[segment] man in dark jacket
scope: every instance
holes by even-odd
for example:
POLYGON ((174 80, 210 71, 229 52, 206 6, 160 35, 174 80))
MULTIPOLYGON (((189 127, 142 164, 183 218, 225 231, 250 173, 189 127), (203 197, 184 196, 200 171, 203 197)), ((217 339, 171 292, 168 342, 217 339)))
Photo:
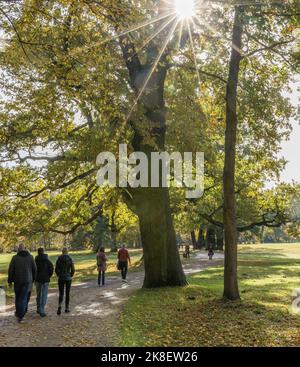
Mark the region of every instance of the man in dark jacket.
POLYGON ((64 294, 64 289, 66 289, 65 310, 66 314, 70 312, 69 308, 70 292, 71 288, 72 278, 75 272, 74 262, 68 254, 68 249, 63 247, 62 255, 58 257, 55 268, 55 272, 58 278, 59 296, 59 304, 57 312, 57 316, 61 314, 61 307, 63 302, 64 294))
POLYGON ((54 269, 52 262, 48 259, 48 255, 44 253, 44 248, 38 248, 38 254, 35 259, 36 267, 37 265, 36 286, 36 291, 37 295, 36 299, 37 309, 37 313, 42 317, 46 316, 45 310, 46 302, 47 304, 48 291, 50 279, 52 277, 54 269))
POLYGON ((19 246, 17 255, 13 256, 9 266, 8 275, 8 282, 10 287, 14 282, 15 302, 16 312, 16 316, 19 322, 22 322, 26 312, 27 305, 28 295, 31 289, 33 281, 35 280, 36 274, 36 267, 33 256, 25 249, 25 246, 22 242, 19 246))

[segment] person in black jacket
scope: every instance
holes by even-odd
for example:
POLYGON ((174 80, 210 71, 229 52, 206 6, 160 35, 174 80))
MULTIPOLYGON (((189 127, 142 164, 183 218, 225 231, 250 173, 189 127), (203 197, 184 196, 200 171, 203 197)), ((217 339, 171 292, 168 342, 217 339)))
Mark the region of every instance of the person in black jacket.
POLYGON ((15 314, 19 322, 22 322, 24 317, 26 313, 27 304, 28 300, 28 295, 30 291, 36 276, 36 267, 33 256, 26 250, 25 246, 22 242, 18 248, 18 252, 12 259, 9 266, 8 273, 8 283, 11 288, 13 282, 14 283, 15 303, 16 310, 15 314))
POLYGON ((54 269, 52 262, 48 259, 48 255, 44 253, 44 248, 38 248, 38 254, 35 259, 35 261, 37 268, 36 283, 35 281, 36 287, 36 292, 37 296, 36 299, 37 309, 37 313, 42 317, 46 317, 45 308, 47 301, 50 278, 52 277, 54 269))
POLYGON ((59 296, 59 303, 57 312, 57 316, 61 314, 61 307, 63 302, 64 294, 64 289, 66 289, 65 308, 65 312, 68 313, 70 312, 69 308, 70 292, 71 288, 72 278, 75 272, 74 262, 68 254, 68 249, 63 247, 62 255, 58 257, 55 268, 55 272, 58 278, 59 296))

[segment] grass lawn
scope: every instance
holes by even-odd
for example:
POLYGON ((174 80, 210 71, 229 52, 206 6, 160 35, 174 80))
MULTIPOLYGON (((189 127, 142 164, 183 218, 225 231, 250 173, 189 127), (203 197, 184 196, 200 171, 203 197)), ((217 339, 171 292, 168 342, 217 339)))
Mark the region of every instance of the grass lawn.
POLYGON ((295 288, 300 288, 300 244, 268 244, 263 245, 243 245, 239 247, 239 282, 242 301, 233 303, 221 301, 223 282, 223 267, 210 268, 202 272, 188 276, 189 286, 181 288, 171 288, 146 290, 142 289, 136 292, 134 296, 130 298, 120 319, 120 332, 121 338, 118 343, 122 346, 296 346, 300 346, 300 313, 296 314, 292 313, 291 306, 293 298, 292 293, 295 288))
MULTIPOLYGON (((96 254, 89 251, 78 251, 76 252, 70 252, 70 254, 73 259, 75 266, 76 272, 74 278, 74 282, 81 282, 94 279, 97 279, 96 254)), ((7 286, 7 272, 10 260, 14 254, 0 254, 0 286, 7 286)), ((140 270, 140 261, 142 254, 142 250, 138 249, 130 249, 131 263, 130 271, 135 271, 140 270)), ((108 266, 107 273, 111 274, 118 272, 116 267, 117 259, 117 253, 107 253, 108 259, 108 266)), ((61 253, 57 251, 48 252, 50 260, 55 264, 57 258, 61 253)), ((57 279, 54 275, 51 280, 50 287, 57 287, 57 279)), ((12 290, 8 288, 8 296, 12 296, 12 290)), ((32 255, 36 257, 36 253, 33 252, 32 255)))

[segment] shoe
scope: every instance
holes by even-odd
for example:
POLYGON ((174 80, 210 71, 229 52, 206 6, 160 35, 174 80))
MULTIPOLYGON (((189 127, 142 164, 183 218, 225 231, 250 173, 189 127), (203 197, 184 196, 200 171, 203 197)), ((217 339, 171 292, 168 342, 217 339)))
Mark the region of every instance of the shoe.
POLYGON ((40 314, 40 311, 37 310, 37 312, 36 310, 37 314, 40 314))
POLYGON ((59 306, 57 311, 57 315, 61 315, 61 307, 59 306))
POLYGON ((70 313, 70 311, 67 307, 67 309, 65 309, 65 313, 70 313))
POLYGON ((22 318, 18 318, 18 323, 24 323, 24 320, 22 318))
POLYGON ((44 313, 40 313, 41 318, 42 317, 46 317, 47 315, 44 313))

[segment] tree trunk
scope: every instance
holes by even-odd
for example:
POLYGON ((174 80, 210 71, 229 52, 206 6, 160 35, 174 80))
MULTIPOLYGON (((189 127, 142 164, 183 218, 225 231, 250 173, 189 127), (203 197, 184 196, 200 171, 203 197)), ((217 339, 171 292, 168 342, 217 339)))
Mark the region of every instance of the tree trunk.
POLYGON ((224 233, 222 228, 218 228, 217 230, 216 228, 216 235, 217 239, 216 242, 217 242, 216 244, 217 250, 223 251, 224 247, 224 233))
POLYGON ((205 246, 204 230, 203 229, 201 225, 199 229, 197 244, 197 247, 200 249, 205 246))
POLYGON ((214 228, 210 226, 207 230, 206 233, 206 249, 212 248, 213 249, 217 248, 216 247, 216 243, 215 230, 214 228))
POLYGON ((111 252, 116 252, 118 251, 117 236, 118 231, 116 226, 115 223, 115 212, 113 212, 111 219, 111 226, 110 224, 111 233, 112 243, 111 252))
POLYGON ((229 69, 229 75, 227 84, 226 103, 226 120, 225 143, 225 157, 223 177, 224 203, 224 213, 225 254, 224 275, 224 290, 223 297, 232 300, 240 299, 238 288, 237 271, 237 236, 236 213, 235 184, 235 168, 236 148, 237 126, 237 112, 236 108, 237 102, 237 91, 239 72, 241 57, 242 40, 243 28, 242 19, 243 7, 236 6, 235 11, 232 42, 234 46, 232 48, 229 69))
POLYGON ((260 236, 260 242, 263 243, 264 243, 264 236, 265 230, 265 226, 263 226, 261 227, 260 236))
POLYGON ((166 286, 178 286, 187 284, 182 268, 177 246, 175 233, 172 222, 169 200, 168 190, 165 188, 148 188, 146 189, 136 189, 143 199, 142 205, 135 206, 135 210, 139 218, 144 258, 145 276, 143 286, 147 288, 166 286))
MULTIPOLYGON (((187 284, 180 259, 173 222, 170 205, 169 192, 169 188, 160 187, 154 188, 150 187, 144 188, 129 188, 123 194, 125 201, 131 209, 139 218, 141 239, 144 255, 144 266, 145 270, 144 287, 181 286, 187 284), (127 192, 130 194, 128 198, 127 192)), ((151 147, 138 144, 139 138, 135 138, 133 146, 136 151, 142 151, 149 157, 154 149, 151 147)), ((151 175, 149 171, 150 180, 151 175)))
POLYGON ((196 237, 194 229, 192 232, 191 230, 191 238, 194 251, 197 247, 197 244, 196 237))

